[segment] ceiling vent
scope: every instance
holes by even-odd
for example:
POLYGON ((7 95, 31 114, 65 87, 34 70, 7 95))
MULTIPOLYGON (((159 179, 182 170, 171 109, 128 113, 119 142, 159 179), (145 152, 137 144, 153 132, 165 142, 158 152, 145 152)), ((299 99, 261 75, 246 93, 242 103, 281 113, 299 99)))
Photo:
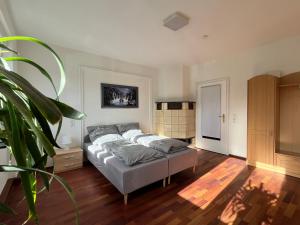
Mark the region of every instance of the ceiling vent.
POLYGON ((183 27, 189 23, 189 18, 183 14, 179 12, 176 12, 172 14, 165 19, 164 20, 164 26, 165 26, 172 30, 176 31, 183 27))

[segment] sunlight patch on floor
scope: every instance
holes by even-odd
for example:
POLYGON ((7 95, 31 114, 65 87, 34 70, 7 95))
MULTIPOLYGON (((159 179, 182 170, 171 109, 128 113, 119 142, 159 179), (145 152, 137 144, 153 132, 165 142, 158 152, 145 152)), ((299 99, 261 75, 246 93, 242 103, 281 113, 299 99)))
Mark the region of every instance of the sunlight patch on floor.
POLYGON ((209 204, 213 202, 218 195, 227 188, 234 179, 240 174, 244 167, 239 165, 235 163, 232 163, 234 159, 228 158, 204 175, 199 178, 194 182, 177 193, 180 197, 186 200, 204 210, 209 204))

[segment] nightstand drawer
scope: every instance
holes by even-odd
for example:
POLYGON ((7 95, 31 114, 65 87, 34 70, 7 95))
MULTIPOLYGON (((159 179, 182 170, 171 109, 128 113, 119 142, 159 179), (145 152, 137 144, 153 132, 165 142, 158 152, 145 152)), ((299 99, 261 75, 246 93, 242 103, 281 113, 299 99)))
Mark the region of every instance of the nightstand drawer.
POLYGON ((56 155, 55 157, 55 161, 63 162, 74 161, 78 161, 78 160, 82 161, 82 152, 75 152, 73 153, 66 154, 56 155))
POLYGON ((61 163, 55 164, 54 167, 54 172, 61 172, 70 170, 78 168, 81 168, 82 166, 82 162, 68 162, 63 164, 61 163))
POLYGON ((56 154, 54 157, 54 170, 56 173, 74 169, 82 167, 83 161, 83 151, 79 148, 71 148, 73 149, 61 150, 56 150, 56 154))

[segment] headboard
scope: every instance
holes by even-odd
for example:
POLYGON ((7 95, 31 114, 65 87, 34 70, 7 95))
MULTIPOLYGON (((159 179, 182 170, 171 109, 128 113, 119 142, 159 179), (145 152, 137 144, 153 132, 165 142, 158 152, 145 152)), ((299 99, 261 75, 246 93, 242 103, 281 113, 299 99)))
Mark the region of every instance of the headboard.
POLYGON ((127 130, 134 129, 139 129, 139 123, 137 122, 132 122, 128 123, 123 123, 107 125, 102 125, 88 126, 86 129, 88 130, 88 134, 84 136, 83 141, 85 143, 90 143, 91 141, 89 135, 89 133, 93 131, 99 127, 99 128, 104 127, 115 127, 119 134, 121 134, 127 131, 127 130))

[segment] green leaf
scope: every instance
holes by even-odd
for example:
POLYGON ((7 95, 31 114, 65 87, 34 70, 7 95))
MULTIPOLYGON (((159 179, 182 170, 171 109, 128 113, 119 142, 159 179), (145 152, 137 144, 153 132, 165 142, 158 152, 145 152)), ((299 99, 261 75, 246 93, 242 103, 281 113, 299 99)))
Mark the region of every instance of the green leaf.
POLYGON ((57 106, 44 95, 35 88, 25 79, 16 73, 5 69, 2 67, 0 67, 0 73, 5 76, 16 84, 21 88, 23 93, 31 100, 47 120, 53 124, 54 124, 61 120, 62 115, 57 106))
POLYGON ((56 95, 58 96, 58 94, 55 86, 51 76, 50 75, 45 69, 38 64, 27 58, 23 57, 5 57, 4 60, 9 61, 18 61, 27 63, 33 66, 39 70, 50 82, 51 83, 56 95))
POLYGON ((4 109, 1 109, 0 112, 0 116, 3 116, 8 115, 8 111, 4 109))
MULTIPOLYGON (((60 147, 56 142, 56 141, 53 136, 52 132, 49 125, 47 121, 34 105, 33 105, 31 101, 29 101, 29 105, 32 112, 35 117, 40 125, 44 133, 53 146, 60 148, 60 147)), ((58 122, 61 123, 61 122, 62 121, 58 122)))
POLYGON ((5 68, 8 69, 9 69, 9 66, 7 62, 1 57, 0 58, 0 65, 5 68))
MULTIPOLYGON (((42 170, 45 170, 45 157, 46 159, 47 161, 47 155, 44 157, 42 156, 40 151, 37 145, 32 133, 27 129, 25 127, 24 131, 23 129, 24 137, 27 148, 35 163, 35 167, 42 170)), ((47 175, 43 174, 41 174, 42 179, 45 187, 46 187, 47 190, 49 190, 49 180, 47 175)))
MULTIPOLYGON (((1 93, 3 93, 14 105, 23 116, 27 123, 30 127, 45 149, 45 150, 50 157, 51 155, 51 157, 55 155, 55 152, 52 145, 43 132, 37 128, 33 122, 32 114, 31 113, 28 109, 25 104, 20 98, 20 97, 13 92, 9 87, 9 86, 4 83, 0 81, 0 87, 1 93)), ((14 143, 14 141, 11 142, 14 143)))
MULTIPOLYGON (((4 130, 6 137, 6 139, 2 139, 2 140, 5 144, 5 145, 9 146, 11 144, 8 144, 12 141, 11 136, 11 131, 10 127, 9 114, 7 113, 2 113, 4 114, 0 115, 0 118, 4 125, 5 128, 5 132, 4 130)), ((8 112, 6 104, 4 104, 3 107, 2 111, 6 111, 8 112)))
POLYGON ((41 173, 46 174, 53 177, 56 181, 58 181, 65 190, 66 191, 74 206, 76 215, 75 221, 77 225, 79 224, 79 213, 77 205, 75 199, 74 194, 71 188, 66 181, 62 178, 56 175, 49 173, 49 172, 33 168, 28 168, 20 166, 1 165, 0 166, 0 172, 22 172, 29 171, 41 173))
POLYGON ((55 139, 56 141, 61 130, 62 126, 63 118, 59 123, 57 129, 55 137, 55 139))
MULTIPOLYGON (((9 101, 7 104, 9 113, 11 128, 11 133, 13 142, 11 144, 12 149, 16 160, 18 165, 22 166, 27 167, 26 155, 25 154, 24 147, 25 147, 20 135, 20 129, 19 125, 18 116, 13 106, 9 101)), ((33 190, 34 186, 33 184, 34 180, 31 173, 25 172, 20 172, 20 176, 23 189, 29 210, 29 214, 28 219, 32 218, 37 221, 37 216, 35 206, 35 197, 36 191, 33 190)))
POLYGON ((1 43, 0 44, 0 48, 7 50, 9 52, 11 52, 15 54, 19 54, 14 50, 13 50, 5 45, 1 43))
POLYGON ((49 46, 47 44, 36 38, 24 36, 11 36, 7 37, 0 37, 0 43, 4 42, 15 41, 26 41, 36 43, 44 47, 50 51, 53 55, 55 59, 58 64, 60 71, 60 77, 61 75, 60 82, 60 87, 58 92, 58 96, 60 96, 65 86, 66 80, 64 68, 62 60, 60 58, 54 50, 49 46))
MULTIPOLYGON (((7 103, 9 114, 8 113, 9 116, 11 136, 10 138, 13 140, 11 144, 12 149, 14 153, 15 158, 18 164, 19 165, 24 166, 28 165, 26 163, 26 156, 24 151, 22 151, 22 147, 20 133, 20 129, 15 109, 11 103, 9 102, 7 102, 7 103)), ((0 89, 2 89, 1 86, 0 84, 0 89)))
POLYGON ((35 189, 36 185, 36 181, 33 177, 33 175, 26 171, 24 172, 20 172, 20 176, 22 185, 29 210, 29 212, 28 221, 29 219, 33 219, 36 221, 38 220, 35 207, 36 195, 36 191, 35 189))
POLYGON ((53 101, 53 102, 60 110, 64 117, 77 120, 82 120, 86 115, 84 113, 80 112, 73 108, 63 103, 50 98, 49 99, 53 101))
MULTIPOLYGON (((50 177, 49 182, 49 189, 46 189, 48 188, 44 185, 37 193, 37 195, 45 191, 45 190, 49 191, 50 189, 50 185, 52 184, 54 177, 53 179, 54 171, 53 166, 52 169, 51 174, 53 175, 50 176, 46 175, 47 174, 43 174, 45 175, 48 177, 50 177)), ((47 171, 49 171, 48 169, 47 171)))
POLYGON ((27 167, 18 166, 4 165, 0 165, 0 172, 26 172, 26 169, 23 169, 27 167))
POLYGON ((0 139, 7 139, 7 133, 4 131, 0 130, 0 139))
POLYGON ((2 203, 0 203, 0 212, 7 214, 17 215, 16 214, 16 212, 12 209, 6 205, 2 203))
POLYGON ((62 185, 72 201, 76 210, 76 224, 79 224, 79 215, 73 192, 66 182, 61 178, 46 171, 45 167, 48 156, 53 158, 55 154, 53 147, 57 145, 56 140, 62 125, 63 117, 74 119, 81 119, 86 115, 61 102, 60 103, 58 98, 64 88, 66 80, 62 61, 51 47, 38 39, 32 37, 18 36, 0 37, 0 54, 5 52, 17 53, 6 46, 4 42, 17 41, 26 41, 35 43, 44 47, 52 53, 59 66, 61 79, 58 94, 51 76, 45 69, 35 62, 27 58, 18 56, 4 58, 0 56, 0 121, 3 122, 4 130, 0 130, 0 135, 8 146, 7 150, 15 157, 17 166, 0 166, 0 172, 19 172, 24 192, 24 198, 27 202, 29 213, 28 219, 24 224, 33 218, 37 224, 38 222, 35 206, 37 195, 37 173, 39 173, 44 182, 44 186, 40 192, 49 189, 51 181, 55 179, 62 185), (13 72, 9 67, 8 61, 17 61, 26 63, 36 68, 49 80, 57 94, 57 100, 50 99, 37 90, 33 85, 17 73, 13 72), (58 123, 57 135, 54 139, 49 123, 55 124, 58 123))

